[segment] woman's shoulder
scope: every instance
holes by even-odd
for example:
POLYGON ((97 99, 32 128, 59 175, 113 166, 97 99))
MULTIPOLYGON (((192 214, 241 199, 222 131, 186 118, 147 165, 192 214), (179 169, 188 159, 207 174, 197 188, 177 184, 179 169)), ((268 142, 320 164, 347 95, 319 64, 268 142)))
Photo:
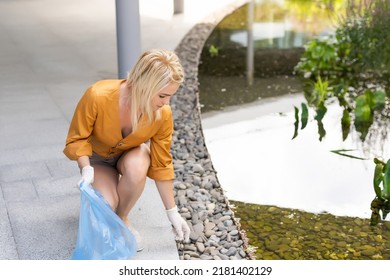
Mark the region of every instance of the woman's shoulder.
POLYGON ((109 93, 115 92, 119 90, 120 84, 125 80, 113 79, 106 79, 104 80, 100 80, 96 82, 90 86, 90 90, 94 93, 93 94, 97 96, 106 95, 109 93))
POLYGON ((172 119, 172 111, 170 106, 168 105, 163 105, 165 106, 161 107, 161 115, 163 120, 172 119))

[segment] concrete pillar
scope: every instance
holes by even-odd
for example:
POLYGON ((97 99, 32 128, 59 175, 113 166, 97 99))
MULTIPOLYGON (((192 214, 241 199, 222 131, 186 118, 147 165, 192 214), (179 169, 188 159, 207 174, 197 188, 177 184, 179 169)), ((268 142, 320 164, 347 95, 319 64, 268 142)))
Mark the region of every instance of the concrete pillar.
POLYGON ((184 0, 173 0, 174 2, 174 14, 179 14, 184 12, 184 0))
POLYGON ((122 79, 127 77, 127 72, 133 67, 141 53, 140 19, 139 8, 139 0, 116 0, 116 18, 117 40, 118 73, 118 78, 122 79))
POLYGON ((247 64, 246 62, 247 70, 247 82, 249 86, 253 86, 254 68, 254 47, 253 32, 254 10, 254 0, 250 0, 248 4, 248 12, 247 33, 247 64))

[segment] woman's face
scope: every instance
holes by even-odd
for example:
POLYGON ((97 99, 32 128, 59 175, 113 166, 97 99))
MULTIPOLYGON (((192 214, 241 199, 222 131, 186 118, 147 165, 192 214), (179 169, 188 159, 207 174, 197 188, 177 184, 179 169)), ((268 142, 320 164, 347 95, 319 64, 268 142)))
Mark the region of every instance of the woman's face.
POLYGON ((155 111, 161 108, 162 106, 167 105, 168 105, 171 97, 175 94, 179 87, 179 84, 175 83, 171 83, 165 87, 153 97, 152 102, 153 110, 155 111))

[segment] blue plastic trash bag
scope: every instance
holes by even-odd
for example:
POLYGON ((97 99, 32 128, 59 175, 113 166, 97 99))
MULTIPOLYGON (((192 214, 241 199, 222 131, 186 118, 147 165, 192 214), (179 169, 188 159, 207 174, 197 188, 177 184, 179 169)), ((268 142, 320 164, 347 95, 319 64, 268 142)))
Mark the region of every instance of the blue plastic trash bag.
POLYGON ((135 255, 137 246, 135 238, 122 220, 116 215, 102 195, 90 185, 81 184, 80 189, 81 193, 79 226, 76 246, 72 256, 72 260, 111 260, 128 259, 135 255))

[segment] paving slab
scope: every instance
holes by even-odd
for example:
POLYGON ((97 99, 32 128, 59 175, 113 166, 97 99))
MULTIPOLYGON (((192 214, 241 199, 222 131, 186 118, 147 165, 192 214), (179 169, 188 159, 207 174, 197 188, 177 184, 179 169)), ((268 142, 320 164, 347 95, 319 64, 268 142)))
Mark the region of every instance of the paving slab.
POLYGON ((7 182, 18 181, 28 179, 50 177, 50 173, 46 165, 43 161, 35 161, 37 162, 32 162, 20 164, 5 165, 1 166, 0 171, 0 182, 7 182))
POLYGON ((37 179, 33 179, 32 182, 39 198, 53 197, 64 196, 72 196, 79 195, 80 192, 77 184, 80 179, 80 177, 77 173, 72 176, 66 177, 56 177, 37 179))
POLYGON ((55 144, 62 145, 66 142, 64 139, 69 128, 69 124, 63 117, 59 118, 53 118, 49 117, 45 118, 45 115, 42 114, 42 118, 39 120, 33 120, 27 119, 19 124, 14 123, 10 124, 7 123, 2 125, 1 129, 3 133, 2 138, 3 144, 0 150, 9 149, 17 149, 20 147, 31 147, 51 145, 55 144), (25 135, 25 138, 20 136, 25 135))
POLYGON ((73 183, 75 183, 79 180, 80 171, 79 169, 76 161, 72 161, 67 158, 64 156, 63 158, 59 159, 50 160, 46 160, 45 162, 53 179, 57 179, 66 178, 70 177, 75 176, 79 179, 73 183))
POLYGON ((13 234, 10 222, 8 211, 3 196, 1 183, 0 186, 0 249, 1 247, 0 254, 0 260, 15 260, 19 259, 17 248, 13 234))
MULTIPOLYGON (((9 166, 9 168, 17 168, 17 165, 21 166, 27 163, 50 160, 58 159, 62 159, 66 156, 62 153, 64 146, 63 144, 53 144, 44 146, 40 145, 27 147, 21 147, 13 149, 9 149, 1 151, 0 164, 0 177, 3 172, 2 171, 3 166, 9 166), (9 165, 14 165, 12 167, 9 165)), ((7 174, 3 175, 11 180, 12 180, 11 175, 7 174)), ((25 135, 20 137, 26 137, 25 135)), ((16 177, 15 180, 19 180, 16 177)), ((34 177, 36 175, 32 174, 34 177)), ((38 174, 37 176, 42 176, 38 174)), ((66 132, 63 133, 66 135, 66 132)))
POLYGON ((58 109, 54 100, 46 89, 43 84, 37 84, 28 86, 24 85, 4 86, 0 87, 0 120, 4 126, 2 127, 17 126, 23 128, 29 127, 23 122, 28 121, 36 121, 48 119, 55 119, 63 117, 63 114, 58 109))
POLYGON ((77 195, 65 195, 67 196, 47 197, 33 200, 10 202, 7 203, 9 215, 15 241, 17 245, 19 259, 24 260, 65 260, 70 258, 72 252, 76 241, 77 235, 79 208, 79 200, 77 195))
POLYGON ((38 194, 36 189, 31 179, 26 179, 26 180, 10 182, 2 182, 1 185, 3 193, 4 199, 7 202, 28 201, 26 202, 38 199, 38 194))

